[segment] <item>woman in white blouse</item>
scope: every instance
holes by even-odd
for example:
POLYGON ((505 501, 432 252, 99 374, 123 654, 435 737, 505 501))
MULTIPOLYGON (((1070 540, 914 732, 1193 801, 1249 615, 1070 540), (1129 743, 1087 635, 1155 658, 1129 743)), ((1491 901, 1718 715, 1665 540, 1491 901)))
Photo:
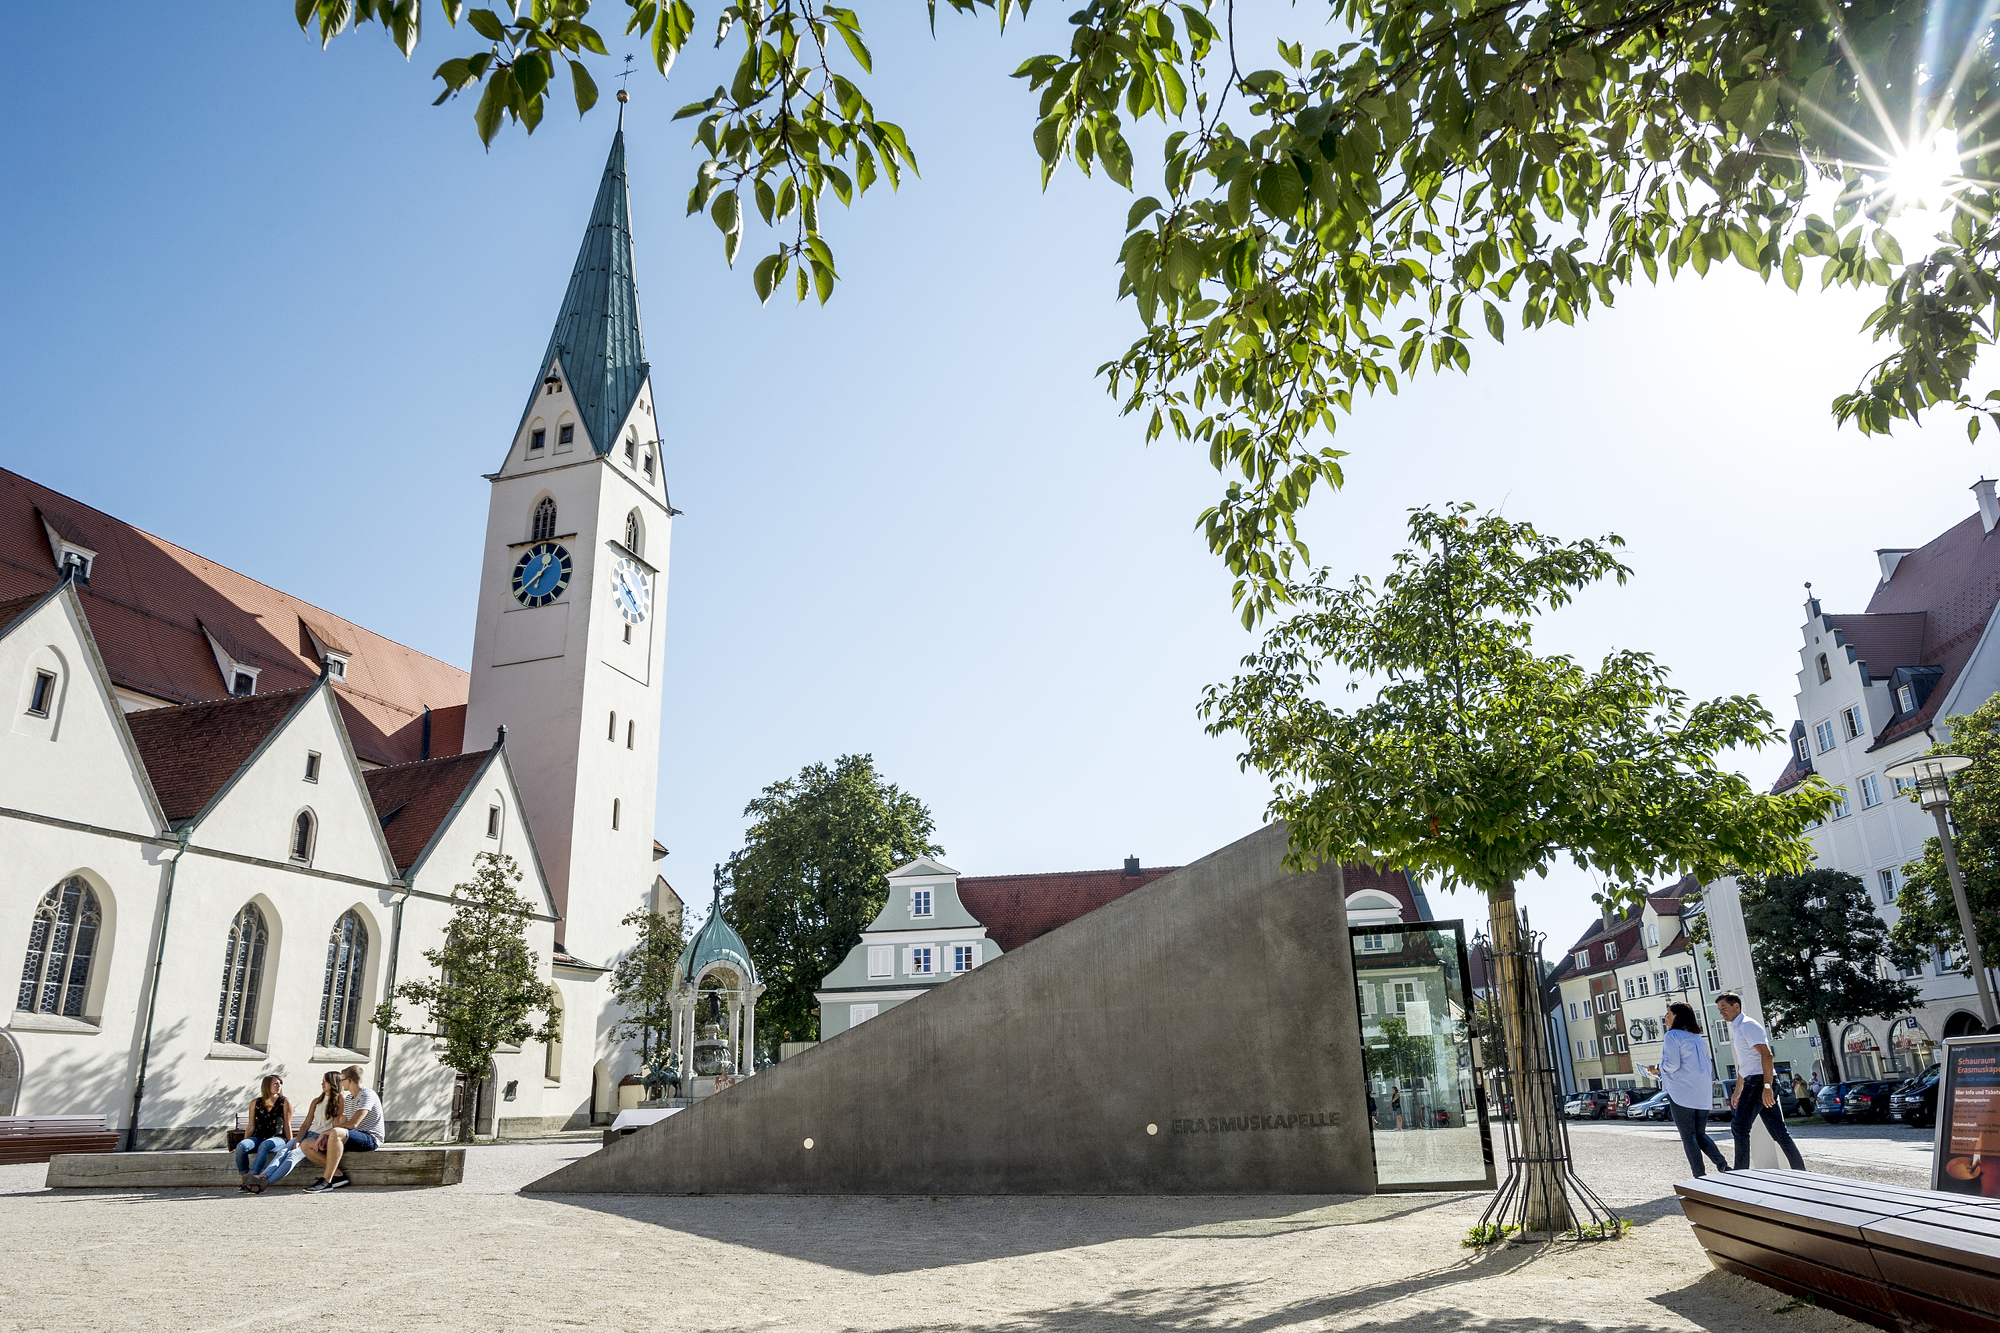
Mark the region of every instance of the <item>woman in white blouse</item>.
POLYGON ((1668 1095, 1671 1112, 1694 1176, 1702 1177, 1706 1175, 1703 1154, 1722 1172, 1728 1169, 1718 1148, 1705 1129, 1713 1104, 1713 1071, 1709 1051, 1693 1008, 1682 1001, 1668 1004, 1668 1026, 1659 1063, 1645 1069, 1660 1081, 1668 1095))

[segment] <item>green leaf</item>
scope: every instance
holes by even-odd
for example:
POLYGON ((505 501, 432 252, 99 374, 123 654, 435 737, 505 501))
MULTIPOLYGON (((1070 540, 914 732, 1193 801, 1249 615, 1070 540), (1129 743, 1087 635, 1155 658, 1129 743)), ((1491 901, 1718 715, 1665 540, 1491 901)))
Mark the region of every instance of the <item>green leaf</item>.
POLYGON ((1150 196, 1146 196, 1134 203, 1128 211, 1126 231, 1131 232, 1152 214, 1160 210, 1162 206, 1158 200, 1150 196))
POLYGON ((583 64, 573 60, 569 64, 575 101, 580 116, 592 108, 599 99, 599 91, 593 79, 583 64))
MULTIPOLYGON (((843 40, 850 53, 863 70, 872 73, 872 59, 868 50, 857 32, 850 30, 846 25, 838 25, 836 29, 843 40)), ((822 305, 826 299, 822 296, 822 305)))
POLYGON ((1291 162, 1287 160, 1267 164, 1257 176, 1256 191, 1257 200, 1267 214, 1275 219, 1288 220, 1296 214, 1304 197, 1304 182, 1291 162))
POLYGON ((481 36, 496 42, 504 40, 506 34, 503 22, 491 9, 474 9, 468 16, 469 25, 481 36))
POLYGON ((1799 290, 1803 271, 1802 262, 1796 250, 1788 250, 1784 256, 1782 268, 1783 278, 1789 288, 1795 291, 1799 290))
POLYGON ((1485 325, 1490 335, 1498 342, 1504 343, 1505 333, 1505 325, 1502 313, 1491 301, 1483 301, 1485 325))
POLYGON ((764 257, 758 264, 753 272, 753 283, 761 303, 767 303, 781 274, 780 266, 785 258, 781 252, 764 257))
POLYGON ((1883 259, 1892 264, 1901 265, 1904 261, 1900 245, 1887 228, 1878 228, 1874 234, 1873 242, 1876 249, 1883 259))
POLYGON ((483 144, 488 146, 497 133, 507 108, 506 82, 496 77, 486 83, 484 91, 475 112, 475 127, 483 144))
POLYGON ((739 194, 734 190, 717 193, 710 207, 710 215, 717 228, 726 235, 740 234, 742 223, 739 194))

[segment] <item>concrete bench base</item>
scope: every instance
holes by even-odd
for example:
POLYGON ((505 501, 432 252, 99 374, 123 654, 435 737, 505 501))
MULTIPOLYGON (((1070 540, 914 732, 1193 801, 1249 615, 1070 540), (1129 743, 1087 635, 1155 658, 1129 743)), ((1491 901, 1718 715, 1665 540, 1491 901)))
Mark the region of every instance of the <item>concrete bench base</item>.
MULTIPOLYGON (((51 1188, 153 1189, 164 1188, 233 1189, 240 1181, 232 1154, 210 1150, 86 1154, 66 1153, 51 1157, 45 1184, 51 1188)), ((356 1186, 428 1187, 460 1184, 464 1177, 465 1148, 388 1149, 345 1156, 341 1161, 356 1186)), ((319 1177, 319 1169, 303 1161, 273 1188, 303 1188, 319 1177)))

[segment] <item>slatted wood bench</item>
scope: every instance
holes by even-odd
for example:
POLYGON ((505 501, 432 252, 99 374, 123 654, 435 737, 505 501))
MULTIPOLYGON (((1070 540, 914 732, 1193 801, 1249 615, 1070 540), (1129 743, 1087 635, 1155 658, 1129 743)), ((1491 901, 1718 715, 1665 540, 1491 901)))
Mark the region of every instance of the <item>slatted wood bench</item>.
POLYGON ((0 1117, 0 1164, 38 1163, 50 1161, 54 1154, 72 1153, 107 1154, 115 1152, 122 1137, 121 1133, 108 1128, 108 1118, 104 1116, 59 1116, 55 1117, 0 1117))
MULTIPOLYGON (((50 1158, 45 1184, 50 1188, 150 1189, 173 1188, 235 1190, 240 1180, 231 1153, 208 1150, 119 1153, 103 1156, 60 1155, 50 1158)), ((357 1186, 433 1187, 463 1183, 465 1148, 385 1148, 370 1152, 345 1154, 340 1164, 357 1186)), ((320 1169, 303 1161, 273 1188, 303 1188, 320 1177, 320 1169)))
POLYGON ((2000 1202, 1986 1202, 1975 1196, 1876 1184, 1809 1172, 1749 1170, 1684 1180, 1675 1187, 1696 1236, 1715 1266, 1895 1333, 2000 1333, 2000 1202))

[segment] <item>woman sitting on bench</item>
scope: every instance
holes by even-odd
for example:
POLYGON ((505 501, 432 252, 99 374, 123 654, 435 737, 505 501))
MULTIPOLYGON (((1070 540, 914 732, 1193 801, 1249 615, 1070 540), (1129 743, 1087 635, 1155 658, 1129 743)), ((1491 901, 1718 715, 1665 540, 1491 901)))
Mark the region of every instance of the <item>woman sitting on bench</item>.
POLYGON ((268 1073, 261 1080, 260 1092, 250 1105, 248 1133, 234 1148, 234 1158, 241 1180, 239 1188, 247 1192, 251 1175, 263 1171, 271 1159, 287 1146, 291 1128, 292 1112, 290 1103, 282 1094, 282 1076, 268 1073))
POLYGON ((344 1155, 372 1151, 379 1148, 385 1129, 380 1097, 364 1084, 364 1071, 358 1066, 348 1066, 341 1071, 344 1112, 321 1136, 304 1144, 306 1157, 322 1169, 322 1178, 306 1188, 308 1193, 318 1193, 351 1185, 352 1181, 340 1165, 344 1155))
POLYGON ((244 1187, 249 1193, 260 1194, 270 1185, 283 1178, 305 1157, 305 1143, 324 1132, 343 1116, 343 1100, 340 1076, 329 1070, 324 1076, 322 1093, 309 1104, 304 1126, 296 1136, 282 1143, 279 1150, 262 1169, 251 1176, 244 1187))

